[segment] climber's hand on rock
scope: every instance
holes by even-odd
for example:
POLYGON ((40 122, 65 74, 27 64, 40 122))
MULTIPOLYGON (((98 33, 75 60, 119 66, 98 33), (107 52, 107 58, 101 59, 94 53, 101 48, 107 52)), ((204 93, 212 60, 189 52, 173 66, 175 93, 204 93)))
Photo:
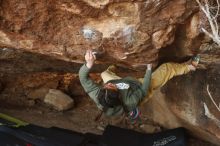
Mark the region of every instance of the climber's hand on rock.
POLYGON ((93 65, 96 59, 95 53, 94 55, 92 52, 92 50, 87 50, 85 55, 86 65, 88 68, 92 68, 93 65))
POLYGON ((152 70, 152 64, 147 64, 147 70, 152 70))

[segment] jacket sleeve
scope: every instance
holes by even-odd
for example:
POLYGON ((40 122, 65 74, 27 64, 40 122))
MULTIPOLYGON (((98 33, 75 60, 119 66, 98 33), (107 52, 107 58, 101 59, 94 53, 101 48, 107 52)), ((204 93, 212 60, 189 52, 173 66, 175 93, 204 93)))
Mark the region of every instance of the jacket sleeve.
POLYGON ((144 93, 144 96, 148 95, 147 94, 148 89, 149 89, 151 78, 152 71, 150 70, 146 70, 145 77, 144 75, 144 80, 142 85, 142 89, 144 93))
POLYGON ((96 104, 98 107, 99 108, 101 109, 103 107, 99 104, 98 99, 98 94, 101 88, 98 84, 94 83, 89 77, 89 73, 90 69, 84 64, 80 69, 79 72, 79 76, 80 82, 83 87, 85 91, 96 104))

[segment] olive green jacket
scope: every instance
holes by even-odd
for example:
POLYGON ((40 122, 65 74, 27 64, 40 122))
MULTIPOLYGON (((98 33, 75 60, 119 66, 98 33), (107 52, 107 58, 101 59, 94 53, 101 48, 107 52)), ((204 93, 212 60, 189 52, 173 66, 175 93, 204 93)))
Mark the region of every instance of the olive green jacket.
MULTIPOLYGON (((137 107, 140 102, 147 94, 151 78, 151 70, 146 70, 146 72, 144 78, 143 84, 131 77, 127 77, 122 79, 108 81, 116 85, 119 90, 119 91, 122 96, 123 106, 122 105, 112 108, 108 108, 104 113, 108 116, 119 115, 123 113, 125 109, 124 110, 125 106, 127 111, 130 111, 137 107)), ((90 79, 88 75, 90 70, 85 64, 80 68, 79 73, 79 78, 82 85, 84 89, 95 103, 96 103, 97 107, 102 110, 103 106, 99 103, 98 99, 98 95, 100 90, 102 86, 97 84, 90 79)))

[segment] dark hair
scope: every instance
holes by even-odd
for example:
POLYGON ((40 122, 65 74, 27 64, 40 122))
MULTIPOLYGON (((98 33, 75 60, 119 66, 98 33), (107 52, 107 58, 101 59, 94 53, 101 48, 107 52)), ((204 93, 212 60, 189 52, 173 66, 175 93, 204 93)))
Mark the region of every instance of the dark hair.
POLYGON ((101 105, 102 105, 104 109, 116 107, 115 106, 121 105, 120 94, 118 90, 115 90, 102 88, 99 93, 98 96, 98 100, 101 105))

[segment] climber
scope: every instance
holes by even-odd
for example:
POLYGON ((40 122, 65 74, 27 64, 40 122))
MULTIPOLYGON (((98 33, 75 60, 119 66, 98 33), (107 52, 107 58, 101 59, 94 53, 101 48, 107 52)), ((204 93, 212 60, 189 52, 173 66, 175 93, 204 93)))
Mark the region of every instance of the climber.
POLYGON ((145 102, 152 96, 152 92, 158 88, 162 86, 170 79, 175 76, 185 74, 196 69, 199 61, 199 56, 194 57, 191 63, 189 64, 166 63, 162 65, 151 75, 152 64, 147 64, 146 72, 144 77, 138 80, 131 77, 122 78, 116 75, 113 71, 115 68, 114 66, 110 66, 107 70, 101 73, 101 76, 104 82, 103 86, 97 84, 92 81, 88 76, 90 70, 93 66, 96 59, 95 54, 91 50, 87 50, 85 57, 86 63, 81 67, 79 71, 79 75, 80 81, 84 89, 89 95, 96 104, 98 108, 104 112, 108 116, 112 116, 121 115, 124 113, 126 114, 131 123, 135 123, 140 120, 140 110, 138 109, 138 105, 145 102))

